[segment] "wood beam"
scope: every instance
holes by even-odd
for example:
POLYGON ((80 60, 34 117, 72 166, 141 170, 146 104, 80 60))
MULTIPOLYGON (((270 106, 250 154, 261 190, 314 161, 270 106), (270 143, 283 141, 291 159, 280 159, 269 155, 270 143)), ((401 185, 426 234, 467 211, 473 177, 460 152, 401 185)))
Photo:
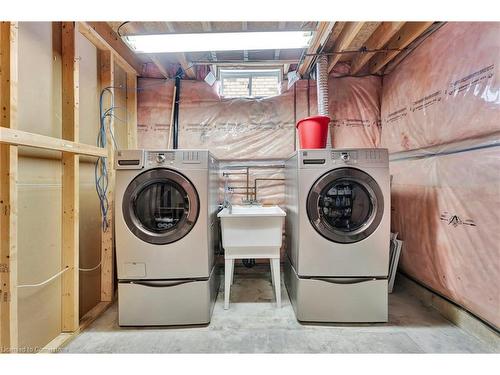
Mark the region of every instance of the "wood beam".
MULTIPOLYGON (((213 29, 212 26, 211 22, 202 22, 202 27, 204 32, 212 32, 213 29)), ((211 58, 213 61, 217 61, 217 56, 215 51, 210 51, 211 57, 211 58)))
POLYGON ((167 70, 163 65, 159 59, 154 55, 149 55, 149 57, 158 70, 164 78, 170 78, 170 75, 169 75, 167 70))
MULTIPOLYGON (((111 116, 109 119, 110 123, 106 130, 106 141, 107 147, 106 164, 108 175, 108 184, 107 197, 109 206, 108 209, 109 214, 107 218, 108 222, 108 230, 101 232, 101 301, 112 301, 114 291, 113 258, 114 247, 113 234, 113 227, 114 187, 115 178, 113 140, 109 131, 113 126, 114 121, 111 116)), ((114 55, 109 51, 100 51, 100 80, 101 90, 108 87, 114 94, 114 55)), ((103 108, 108 110, 112 105, 112 99, 110 95, 105 95, 103 102, 103 108)))
MULTIPOLYGON (((432 22, 406 22, 404 26, 390 39, 385 48, 390 49, 403 49, 417 38, 429 27, 434 23, 432 22)), ((369 71, 373 74, 378 72, 402 51, 397 51, 379 52, 369 61, 369 71)))
MULTIPOLYGON (((283 64, 283 73, 284 77, 286 77, 290 67, 290 64, 283 64)), ((286 28, 286 22, 279 22, 278 29, 281 30, 285 30, 286 28)), ((275 52, 275 56, 274 56, 276 60, 279 60, 280 56, 280 50, 276 50, 275 52)))
MULTIPOLYGON (((243 23, 242 21, 242 27, 241 25, 242 31, 247 31, 248 29, 248 22, 244 21, 243 23)), ((248 50, 243 50, 243 61, 247 62, 248 60, 248 50)))
MULTIPOLYGON (((363 26, 365 22, 346 22, 340 33, 334 43, 332 48, 332 52, 339 52, 343 51, 347 49, 363 26)), ((328 67, 328 73, 330 73, 336 64, 339 60, 341 56, 339 53, 330 57, 328 67)))
POLYGON ((185 54, 183 53, 177 53, 176 56, 179 63, 184 71, 186 76, 191 79, 195 79, 196 77, 196 73, 195 68, 197 68, 193 65, 192 67, 191 65, 186 58, 185 54))
MULTIPOLYGON (((67 270, 61 277, 61 332, 72 332, 77 330, 79 326, 79 155, 63 151, 62 158, 62 252, 61 262, 62 268, 67 270)), ((62 138, 67 141, 78 142, 79 138, 79 59, 77 29, 74 22, 62 22, 61 26, 62 50, 62 138)))
MULTIPOLYGON (((8 352, 18 347, 18 306, 17 281, 18 276, 17 249, 17 187, 18 165, 18 147, 1 144, 0 149, 0 352, 8 352)), ((17 126, 18 62, 18 22, 0 22, 0 129, 14 130, 17 126)))
MULTIPOLYGON (((312 41, 307 51, 308 54, 313 54, 317 53, 320 49, 326 42, 333 29, 335 22, 319 22, 312 41)), ((315 56, 306 56, 298 68, 298 71, 301 76, 308 72, 312 65, 315 60, 315 56)))
POLYGON ((127 95, 126 99, 127 107, 127 144, 129 149, 137 149, 137 77, 132 74, 127 74, 127 95))
POLYGON ((0 143, 18 146, 25 146, 50 150, 66 152, 81 155, 85 155, 95 157, 106 157, 108 154, 106 149, 101 148, 94 146, 65 140, 19 130, 16 129, 0 128, 0 143))
MULTIPOLYGON (((185 53, 175 53, 176 57, 178 61, 185 73, 186 77, 190 78, 191 79, 195 79, 196 77, 196 70, 195 72, 196 67, 195 66, 191 66, 186 57, 185 53)), ((170 33, 176 33, 175 28, 172 22, 165 22, 167 28, 170 33)))
MULTIPOLYGON (((400 30, 404 24, 404 22, 382 22, 364 44, 364 47, 369 50, 380 49, 394 36, 394 34, 400 30)), ((358 54, 352 61, 350 74, 355 74, 359 72, 375 54, 375 53, 366 52, 358 54)))
POLYGON ((84 36, 101 51, 108 50, 112 52, 117 63, 127 72, 133 73, 140 75, 142 71, 142 63, 135 54, 121 39, 111 28, 106 22, 78 22, 78 30, 84 36))
MULTIPOLYGON (((284 30, 286 26, 286 22, 279 22, 278 26, 278 30, 281 31, 283 31, 284 30)), ((275 60, 279 60, 280 56, 280 49, 276 49, 274 53, 274 58, 275 60)))

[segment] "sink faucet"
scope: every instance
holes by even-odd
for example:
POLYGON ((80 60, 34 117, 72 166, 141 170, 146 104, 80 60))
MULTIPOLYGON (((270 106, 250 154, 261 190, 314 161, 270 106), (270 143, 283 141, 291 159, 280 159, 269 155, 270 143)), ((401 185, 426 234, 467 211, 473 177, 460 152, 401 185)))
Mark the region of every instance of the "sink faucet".
POLYGON ((231 200, 229 196, 232 192, 232 189, 229 187, 228 182, 228 176, 226 175, 224 187, 224 195, 223 208, 227 208, 230 214, 232 213, 232 207, 231 200))

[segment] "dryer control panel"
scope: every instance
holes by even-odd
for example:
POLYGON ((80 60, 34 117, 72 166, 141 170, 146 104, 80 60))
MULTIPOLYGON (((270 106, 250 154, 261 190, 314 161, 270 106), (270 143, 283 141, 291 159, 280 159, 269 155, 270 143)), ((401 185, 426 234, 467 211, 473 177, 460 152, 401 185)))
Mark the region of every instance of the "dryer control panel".
POLYGON ((150 151, 145 151, 145 163, 147 168, 170 167, 186 169, 191 169, 208 168, 208 150, 152 150, 150 151))
POLYGON ((311 149, 309 150, 300 150, 298 155, 299 165, 300 168, 336 167, 344 165, 347 166, 364 166, 377 167, 375 166, 387 167, 388 163, 388 149, 311 149))
POLYGON ((208 150, 119 150, 115 152, 115 169, 134 169, 153 168, 166 167, 188 169, 201 169, 208 168, 209 153, 208 150))

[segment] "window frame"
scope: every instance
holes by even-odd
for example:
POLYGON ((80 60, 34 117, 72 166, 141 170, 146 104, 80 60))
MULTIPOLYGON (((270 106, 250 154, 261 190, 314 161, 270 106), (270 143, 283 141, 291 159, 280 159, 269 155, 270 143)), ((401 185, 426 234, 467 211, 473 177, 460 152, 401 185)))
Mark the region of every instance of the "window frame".
POLYGON ((277 67, 269 68, 229 68, 219 68, 220 91, 219 92, 220 96, 225 99, 235 99, 239 98, 254 99, 260 99, 274 96, 276 95, 262 96, 253 96, 253 77, 277 77, 278 81, 277 85, 278 89, 277 95, 281 95, 282 75, 282 69, 277 67), (224 78, 248 78, 249 80, 248 96, 228 96, 224 95, 224 78))

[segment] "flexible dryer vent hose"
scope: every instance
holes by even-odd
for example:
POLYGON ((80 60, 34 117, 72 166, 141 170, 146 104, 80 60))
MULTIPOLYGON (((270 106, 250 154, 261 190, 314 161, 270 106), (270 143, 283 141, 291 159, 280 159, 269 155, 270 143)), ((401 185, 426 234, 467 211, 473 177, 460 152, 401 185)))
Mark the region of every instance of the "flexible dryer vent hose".
POLYGON ((318 114, 320 115, 329 116, 328 105, 328 58, 325 54, 318 57, 316 64, 317 93, 318 107, 318 114))

